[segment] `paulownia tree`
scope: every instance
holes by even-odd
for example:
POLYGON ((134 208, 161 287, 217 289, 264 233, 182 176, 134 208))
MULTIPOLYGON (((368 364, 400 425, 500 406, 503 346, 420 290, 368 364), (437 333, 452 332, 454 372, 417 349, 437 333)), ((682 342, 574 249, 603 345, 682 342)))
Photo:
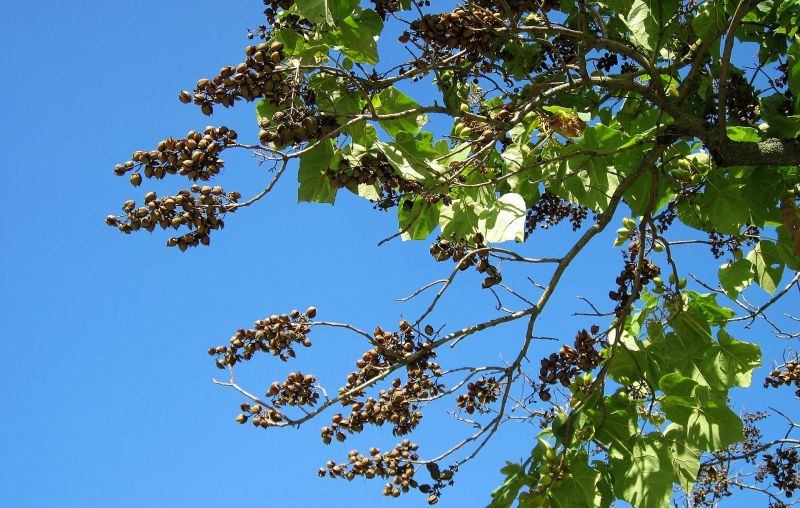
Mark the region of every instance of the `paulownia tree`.
MULTIPOLYGON (((799 487, 797 423, 784 411, 787 433, 765 438, 758 425, 767 413, 737 414, 729 405, 729 390, 750 385, 753 370, 762 363, 760 346, 734 338, 755 321, 771 327, 777 339, 798 338, 768 315, 777 300, 797 295, 800 260, 800 1, 589 0, 465 0, 463 4, 397 0, 265 0, 265 23, 250 32, 242 60, 178 96, 207 115, 241 102, 254 103, 258 121, 241 136, 226 126, 189 131, 184 139, 167 138, 114 169, 137 187, 146 179, 189 179, 188 187, 171 195, 144 194, 143 202, 126 201, 121 215, 109 215, 105 221, 122 232, 178 230, 166 243, 182 251, 209 243, 232 214, 259 202, 292 171, 297 173, 299 201, 333 203, 339 193, 350 192, 369 200, 377 210, 397 210, 398 230, 391 238, 432 241, 430 254, 445 265, 443 278, 421 286, 410 298, 430 300, 420 315, 368 332, 354 325, 318 320, 315 308, 262 318, 208 352, 231 377, 219 382, 244 397, 238 421, 266 428, 302 426, 324 418, 320 439, 327 444, 374 426, 388 426, 397 437, 413 434, 429 402, 450 397, 453 416, 474 429, 473 435, 427 455, 405 436, 395 448, 352 452, 342 463, 330 461, 318 474, 335 478, 376 477, 390 497, 417 489, 433 505, 462 469, 509 420, 512 405, 544 430, 533 434, 527 460, 504 467, 505 482, 492 493, 491 506, 608 506, 619 499, 638 507, 713 505, 741 488, 761 492, 772 506, 785 506, 799 487), (587 302, 596 325, 566 332, 575 338, 562 345, 538 339, 535 329, 565 273, 582 250, 613 248, 595 237, 608 228, 619 228, 614 246, 623 256, 607 301, 587 302), (313 375, 296 372, 257 392, 238 385, 233 372, 260 354, 288 362, 328 326, 361 336, 366 348, 338 389, 324 388, 313 375), (497 296, 497 316, 456 330, 435 326, 438 305, 464 271, 480 272, 483 290, 497 296), (516 355, 500 365, 459 365, 458 345, 492 328, 519 321, 527 324, 516 355), (263 191, 246 197, 215 184, 228 150, 251 151, 266 169, 263 191), (570 245, 557 257, 535 257, 547 228, 563 221, 572 226, 570 245), (691 256, 698 267, 721 263, 716 280, 688 279, 680 248, 703 243, 707 256, 691 256), (502 271, 519 264, 537 275, 512 286, 502 271), (384 31, 399 39, 389 55, 379 55, 377 41, 384 31), (772 295, 761 304, 752 303, 763 290, 772 295)), ((788 349, 763 384, 800 390, 798 358, 788 349)))

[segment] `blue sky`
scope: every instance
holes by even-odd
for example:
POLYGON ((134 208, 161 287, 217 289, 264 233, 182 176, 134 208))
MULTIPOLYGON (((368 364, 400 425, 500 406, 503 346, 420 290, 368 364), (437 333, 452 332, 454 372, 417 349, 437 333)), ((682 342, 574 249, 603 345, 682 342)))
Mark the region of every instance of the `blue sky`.
MULTIPOLYGON (((344 499, 358 499, 379 506, 418 506, 424 499, 417 494, 391 501, 380 497, 381 482, 318 480, 315 470, 331 458, 342 462, 351 448, 391 447, 399 441, 386 429, 369 432, 343 445, 322 446, 319 436, 322 419, 300 430, 259 430, 234 423, 241 397, 210 382, 219 372, 205 351, 259 318, 315 304, 321 319, 353 323, 366 329, 395 326, 401 315, 413 316, 423 302, 399 305, 394 300, 449 272, 451 266, 437 265, 427 252, 428 242, 376 244, 396 229, 395 217, 345 194, 335 205, 296 205, 295 173, 290 173, 269 198, 229 219, 211 247, 183 253, 164 247, 164 234, 124 236, 103 224, 103 217, 152 188, 162 192, 177 191, 184 183, 169 179, 153 187, 134 189, 111 172, 115 164, 169 136, 179 136, 210 123, 196 108, 178 103, 176 94, 224 65, 240 62, 246 29, 260 23, 261 2, 255 0, 15 3, 7 4, 0 39, 0 74, 5 84, 1 136, 7 217, 2 224, 0 295, 0 404, 0 490, 5 507, 110 507, 223 506, 344 505, 344 499)), ((572 312, 587 310, 573 297, 578 294, 602 301, 619 268, 619 253, 606 247, 580 257, 542 321, 538 333, 571 341, 576 330, 590 321, 565 322, 572 312)), ((319 330, 313 333, 314 347, 301 352, 295 366, 263 361, 241 370, 240 381, 259 392, 294 368, 314 373, 334 390, 365 347, 355 337, 319 330)), ((478 506, 501 481, 499 470, 505 459, 520 459, 530 451, 537 426, 511 425, 457 476, 456 487, 446 492, 439 506, 478 506)), ((432 324, 452 329, 495 314, 493 297, 480 289, 480 278, 471 272, 459 283, 432 324)), ((492 364, 512 355, 521 338, 520 326, 510 325, 466 342, 462 351, 442 353, 441 363, 453 365, 481 358, 492 364)), ((423 455, 434 455, 469 431, 442 414, 445 405, 431 409, 417 437, 423 455)), ((267 176, 248 155, 230 156, 221 183, 248 196, 262 187, 267 176)), ((247 139, 255 139, 254 105, 222 111, 211 121, 235 128, 247 139)), ((534 237, 521 251, 540 256, 558 252, 569 235, 561 229, 534 237)), ((549 353, 554 343, 541 343, 532 360, 549 353)), ((423 100, 430 93, 421 86, 408 90, 423 100)), ((780 350, 770 336, 761 333, 774 355, 780 350)), ((612 237, 597 240, 610 247, 612 237)))

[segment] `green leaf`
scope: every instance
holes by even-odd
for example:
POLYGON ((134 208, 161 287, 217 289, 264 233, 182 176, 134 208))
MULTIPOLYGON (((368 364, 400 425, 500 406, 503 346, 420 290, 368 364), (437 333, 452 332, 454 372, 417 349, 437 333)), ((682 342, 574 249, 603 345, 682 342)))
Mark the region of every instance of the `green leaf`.
POLYGON ((426 114, 413 113, 420 108, 419 104, 401 91, 394 87, 390 87, 381 91, 373 101, 374 106, 377 113, 382 115, 406 112, 410 112, 410 114, 391 120, 383 120, 379 122, 382 128, 393 137, 396 137, 399 132, 405 132, 411 134, 416 134, 428 121, 426 114))
POLYGON ((758 129, 750 127, 736 126, 731 127, 727 127, 727 135, 730 140, 741 142, 760 142, 761 140, 758 129))
POLYGON ((298 176, 299 185, 298 192, 298 202, 305 202, 334 203, 337 190, 333 187, 325 173, 329 168, 338 163, 338 157, 334 157, 333 144, 331 140, 326 140, 300 157, 298 176))
POLYGON ((418 196, 412 199, 405 198, 398 207, 398 215, 399 227, 403 232, 401 236, 404 240, 423 240, 427 238, 434 229, 438 226, 439 214, 439 204, 429 204, 423 196, 418 196), (411 207, 407 209, 406 203, 412 203, 411 207))
POLYGON ((671 423, 667 428, 665 432, 665 438, 669 444, 671 455, 675 482, 679 484, 685 493, 691 493, 693 482, 696 480, 700 465, 700 456, 702 451, 686 442, 687 437, 687 433, 685 428, 675 423, 671 423))
POLYGON ((520 465, 508 461, 507 464, 500 472, 506 476, 504 483, 498 487, 491 493, 492 501, 488 508, 506 508, 510 507, 520 490, 525 484, 526 478, 525 469, 520 465))
POLYGON ((509 193, 499 198, 495 204, 483 210, 479 217, 479 227, 487 242, 498 243, 513 240, 519 242, 524 240, 526 209, 525 201, 519 194, 509 193))
POLYGON ((296 0, 295 3, 299 14, 316 24, 328 24, 333 25, 351 14, 358 4, 359 0, 296 0))
POLYGON ((759 345, 738 341, 729 335, 724 329, 720 329, 717 336, 719 346, 713 362, 720 371, 720 381, 729 386, 746 387, 750 385, 753 371, 760 367, 762 354, 759 345))
POLYGON ((704 220, 708 222, 709 226, 724 234, 737 234, 741 229, 742 225, 750 221, 750 206, 744 192, 742 183, 735 180, 721 170, 711 171, 707 181, 705 190, 699 201, 698 205, 704 220))
POLYGON ((765 240, 761 240, 756 246, 747 256, 747 260, 752 263, 752 267, 754 279, 759 286, 771 295, 775 292, 779 284, 783 274, 784 266, 782 259, 775 243, 765 240))
POLYGON ((790 90, 796 99, 796 105, 800 105, 800 78, 800 41, 797 37, 787 49, 788 63, 788 70, 787 74, 788 78, 788 85, 790 90))
POLYGON ((451 206, 446 206, 442 207, 439 217, 439 223, 443 238, 452 239, 471 238, 475 233, 479 231, 479 222, 478 211, 482 208, 472 198, 462 198, 464 199, 454 200, 451 206))
POLYGON ((740 292, 747 288, 753 282, 752 263, 746 259, 742 259, 731 263, 727 263, 722 265, 719 270, 719 280, 727 296, 733 299, 737 298, 740 292))
POLYGON ((637 434, 637 416, 634 408, 629 399, 623 399, 616 394, 611 396, 607 396, 598 409, 591 411, 596 433, 594 438, 608 446, 610 456, 622 459, 631 456, 634 452, 633 448, 634 442, 630 439, 637 434))
POLYGON ((673 470, 671 454, 669 444, 663 436, 652 433, 642 438, 632 438, 633 446, 631 456, 624 459, 611 459, 613 475, 615 480, 614 491, 622 499, 639 508, 662 508, 668 506, 672 492, 673 470))
POLYGON ((725 12, 717 2, 705 2, 698 6, 697 13, 693 16, 691 21, 692 27, 698 38, 704 41, 709 39, 716 34, 724 31, 727 26, 725 12))
POLYGON ((379 58, 377 50, 377 39, 383 28, 383 23, 380 17, 372 9, 357 10, 354 14, 343 19, 336 24, 338 30, 328 33, 332 46, 354 61, 373 65, 377 64, 379 58))
POLYGON ((734 311, 729 308, 720 306, 716 301, 717 295, 714 293, 702 294, 692 291, 687 290, 683 292, 684 300, 688 301, 691 311, 709 323, 714 324, 725 324, 729 319, 735 315, 734 311))
POLYGON ((671 373, 661 378, 659 385, 666 395, 661 402, 661 407, 669 419, 686 428, 686 443, 706 451, 718 450, 743 440, 743 425, 741 420, 727 405, 724 393, 714 392, 708 388, 676 373, 671 373))
POLYGON ((569 457, 567 464, 570 473, 560 482, 553 484, 548 491, 547 506, 558 508, 561 507, 565 508, 594 507, 599 501, 600 494, 597 489, 596 485, 599 479, 599 472, 588 465, 588 455, 582 452, 569 457))
POLYGON ((623 19, 626 25, 631 32, 633 42, 649 52, 652 51, 658 31, 657 23, 646 0, 634 0, 629 12, 623 19))

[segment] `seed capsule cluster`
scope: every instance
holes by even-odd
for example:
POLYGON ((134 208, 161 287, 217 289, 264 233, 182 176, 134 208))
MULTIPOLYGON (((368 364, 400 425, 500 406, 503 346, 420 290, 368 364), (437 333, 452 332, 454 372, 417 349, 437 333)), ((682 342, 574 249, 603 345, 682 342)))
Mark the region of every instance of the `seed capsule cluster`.
POLYGON ((554 226, 566 219, 570 221, 573 231, 579 230, 588 213, 588 208, 580 205, 576 205, 546 190, 540 197, 538 201, 527 211, 525 227, 526 236, 530 236, 535 231, 537 227, 544 229, 554 226))
POLYGON ((395 170, 386 157, 381 151, 374 154, 367 153, 360 157, 358 164, 353 164, 344 158, 340 161, 337 169, 333 170, 329 169, 326 174, 334 188, 351 187, 361 184, 376 185, 380 187, 381 196, 375 205, 381 209, 386 210, 398 204, 403 195, 416 195, 422 193, 424 189, 419 183, 405 179, 395 174, 395 170))
POLYGON ((263 0, 265 7, 264 13, 270 23, 270 24, 274 24, 279 10, 285 10, 290 8, 295 3, 294 0, 263 0))
MULTIPOLYGON (((629 244, 627 252, 623 254, 625 261, 624 267, 621 273, 615 281, 619 289, 609 291, 609 298, 614 301, 619 302, 614 311, 619 314, 622 310, 626 301, 633 292, 638 266, 638 259, 640 245, 638 240, 634 240, 629 244)), ((649 284, 653 279, 661 274, 661 268, 646 257, 643 261, 640 277, 640 282, 642 286, 649 284)))
POLYGON ((303 313, 293 309, 290 314, 274 315, 264 319, 255 321, 253 329, 239 329, 229 340, 230 346, 217 346, 208 350, 209 356, 216 356, 216 364, 219 369, 234 365, 239 361, 251 359, 253 355, 260 351, 278 356, 283 362, 295 357, 294 345, 299 344, 309 348, 312 344, 307 336, 310 331, 309 321, 315 317, 317 312, 316 307, 310 307, 303 313))
POLYGON ((566 388, 570 385, 574 377, 581 373, 591 372, 598 365, 602 358, 600 352, 594 348, 601 341, 593 335, 599 330, 595 325, 592 329, 592 334, 585 330, 579 331, 576 335, 573 348, 565 344, 558 352, 541 359, 541 365, 538 379, 543 383, 539 392, 540 399, 547 402, 551 397, 548 385, 559 383, 566 388))
POLYGON ((440 49, 450 50, 455 49, 465 50, 471 60, 477 60, 495 54, 501 39, 495 31, 504 28, 505 25, 500 14, 489 9, 470 2, 467 6, 456 8, 452 13, 434 14, 427 14, 411 23, 411 34, 406 33, 401 36, 401 42, 407 42, 410 36, 417 40, 421 39, 426 43, 440 49))
POLYGON ((511 141, 506 132, 513 127, 507 121, 510 119, 513 112, 512 105, 506 104, 496 113, 491 115, 497 123, 487 123, 474 120, 469 120, 459 119, 454 123, 453 130, 453 137, 457 139, 474 141, 476 149, 488 145, 498 142, 505 148, 511 141))
POLYGON ((284 419, 283 415, 275 409, 270 407, 266 407, 259 404, 251 405, 248 403, 242 403, 240 407, 243 412, 236 417, 236 421, 241 424, 245 424, 247 421, 251 421, 254 426, 265 428, 280 424, 284 419))
POLYGON ((374 6, 375 10, 381 18, 381 19, 385 21, 389 15, 399 11, 403 9, 401 0, 371 0, 374 6))
POLYGON ((223 217, 226 213, 235 211, 235 205, 241 196, 238 192, 225 193, 222 187, 199 186, 195 184, 188 190, 181 190, 175 195, 159 198, 155 192, 147 193, 144 198, 144 206, 137 207, 136 202, 132 200, 126 201, 122 208, 126 215, 122 216, 110 215, 105 218, 106 225, 117 227, 121 232, 128 234, 142 229, 152 232, 157 226, 163 229, 178 229, 182 226, 188 227, 191 231, 179 237, 171 237, 166 244, 171 247, 177 246, 181 251, 200 245, 209 245, 211 232, 224 227, 223 217))
POLYGON ((351 481, 358 476, 370 479, 377 477, 392 481, 384 486, 383 495, 398 498, 401 494, 420 487, 414 477, 417 470, 412 462, 420 460, 417 454, 418 445, 405 439, 393 449, 384 453, 377 448, 371 448, 366 456, 353 449, 348 455, 348 463, 338 464, 331 460, 317 472, 320 477, 343 478, 351 481))
POLYGON ((796 389, 796 395, 800 398, 800 359, 796 358, 794 360, 787 362, 781 367, 774 369, 765 379, 763 387, 768 387, 777 388, 783 385, 791 386, 792 384, 796 389))
POLYGON ((693 506, 700 506, 709 507, 718 506, 721 499, 732 496, 728 465, 724 464, 719 467, 712 465, 709 466, 701 465, 692 492, 692 498, 693 506))
POLYGON ((355 365, 358 370, 348 373, 346 385, 340 389, 340 393, 354 392, 342 402, 350 407, 350 413, 347 417, 339 413, 333 415, 330 426, 321 428, 321 436, 324 443, 329 444, 333 438, 343 442, 348 434, 361 432, 367 424, 381 426, 387 423, 392 424, 393 435, 406 435, 416 427, 423 416, 418 401, 436 396, 445 388, 435 380, 442 374, 438 363, 430 361, 435 355, 430 342, 416 340, 416 334, 407 322, 402 321, 399 333, 385 332, 379 327, 374 330, 375 348, 365 352, 355 365), (398 378, 394 379, 390 389, 379 391, 377 398, 369 397, 364 400, 356 400, 365 394, 355 388, 402 362, 406 364, 407 383, 398 378))
POLYGON ((130 178, 131 185, 137 186, 141 184, 143 175, 147 178, 163 178, 168 174, 172 175, 177 174, 184 176, 194 181, 200 180, 207 181, 219 173, 224 165, 224 161, 218 156, 224 149, 234 143, 237 138, 236 132, 224 126, 218 127, 208 126, 202 133, 192 130, 188 132, 186 138, 177 140, 170 137, 158 143, 155 150, 134 152, 131 160, 116 166, 114 172, 118 177, 134 170, 130 178))
POLYGON ((788 498, 793 497, 795 490, 800 490, 800 455, 797 448, 778 448, 774 454, 763 454, 763 465, 758 470, 756 480, 763 481, 768 474, 773 480, 773 485, 781 491, 788 498))
POLYGON ((283 383, 273 382, 266 394, 267 397, 272 397, 273 404, 277 407, 286 405, 293 406, 313 406, 318 401, 319 395, 314 386, 317 380, 313 375, 304 375, 300 372, 294 372, 289 374, 283 383))
POLYGON ((468 246, 466 241, 447 240, 440 237, 430 246, 429 251, 434 258, 438 261, 445 261, 451 259, 456 263, 459 263, 459 270, 463 271, 474 265, 479 273, 487 275, 482 283, 482 287, 486 289, 502 282, 502 276, 497 268, 489 260, 489 255, 488 251, 484 251, 467 256, 469 250, 485 249, 484 237, 481 233, 477 233, 473 239, 474 246, 468 246))
POLYGON ((266 119, 261 122, 261 129, 258 134, 260 142, 265 145, 271 143, 278 147, 283 147, 316 140, 329 135, 339 126, 334 117, 323 115, 317 115, 314 109, 308 105, 313 103, 313 92, 308 92, 309 99, 305 100, 304 107, 293 107, 285 111, 276 112, 271 119, 266 119))
POLYGON ((473 414, 476 410, 480 413, 484 413, 488 412, 488 405, 496 401, 501 393, 501 385, 495 377, 484 378, 482 377, 473 382, 467 384, 468 392, 460 395, 456 399, 456 406, 463 409, 469 414, 473 414))
POLYGON ((727 111, 731 119, 736 123, 747 126, 753 126, 760 118, 760 112, 758 100, 754 87, 748 81, 742 73, 735 72, 731 74, 728 86, 729 90, 726 100, 727 111))
POLYGON ((284 44, 275 40, 245 47, 246 61, 235 66, 227 66, 220 69, 220 74, 211 79, 203 78, 197 82, 194 92, 182 91, 179 95, 179 100, 184 103, 193 103, 201 107, 201 111, 207 115, 212 115, 214 103, 230 108, 236 101, 243 99, 249 102, 264 97, 277 107, 284 101, 285 96, 291 92, 291 86, 284 82, 284 76, 278 65, 285 59, 284 44))

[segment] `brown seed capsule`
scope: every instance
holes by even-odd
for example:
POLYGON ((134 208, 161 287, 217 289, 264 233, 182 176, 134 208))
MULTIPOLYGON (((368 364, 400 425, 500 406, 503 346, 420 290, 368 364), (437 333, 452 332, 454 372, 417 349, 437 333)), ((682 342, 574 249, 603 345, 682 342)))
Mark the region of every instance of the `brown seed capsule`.
POLYGON ((142 175, 138 173, 133 173, 130 177, 129 179, 130 183, 134 186, 138 186, 141 184, 142 180, 142 175))
POLYGON ((308 308, 305 312, 305 314, 309 319, 313 319, 316 315, 317 313, 317 309, 313 306, 308 308))

